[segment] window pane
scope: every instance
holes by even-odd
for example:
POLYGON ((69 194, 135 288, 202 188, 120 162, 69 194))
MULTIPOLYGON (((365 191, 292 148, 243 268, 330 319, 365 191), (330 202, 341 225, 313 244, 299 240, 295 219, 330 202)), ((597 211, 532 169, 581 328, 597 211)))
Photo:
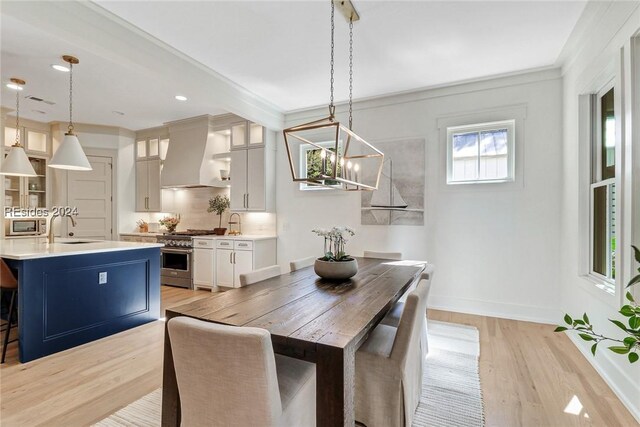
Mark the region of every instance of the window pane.
POLYGON ((593 271, 598 273, 604 276, 608 276, 607 271, 607 245, 607 191, 606 186, 602 186, 593 189, 593 271))
POLYGON ((476 131, 472 133, 454 134, 452 140, 452 181, 461 181, 474 180, 478 178, 478 159, 479 135, 476 131))
MULTIPOLYGON (((306 159, 306 178, 317 178, 323 175, 323 162, 320 149, 313 148, 305 151, 306 159)), ((324 163, 324 175, 332 175, 333 171, 333 163, 337 158, 331 154, 335 152, 335 148, 326 148, 327 156, 324 163)), ((327 185, 337 185, 338 181, 326 179, 324 183, 327 185)), ((337 175, 340 176, 342 172, 342 168, 339 163, 336 165, 337 169, 337 175)))
POLYGON ((593 189, 593 271, 598 273, 613 280, 616 276, 616 260, 615 256, 616 244, 616 195, 615 184, 609 184, 600 186, 593 189))
POLYGON ((602 131, 601 154, 601 171, 602 180, 615 177, 615 149, 616 145, 614 99, 614 90, 612 87, 601 99, 601 127, 602 131))
POLYGON ((507 129, 480 132, 480 152, 479 179, 503 179, 508 178, 507 137, 507 129))

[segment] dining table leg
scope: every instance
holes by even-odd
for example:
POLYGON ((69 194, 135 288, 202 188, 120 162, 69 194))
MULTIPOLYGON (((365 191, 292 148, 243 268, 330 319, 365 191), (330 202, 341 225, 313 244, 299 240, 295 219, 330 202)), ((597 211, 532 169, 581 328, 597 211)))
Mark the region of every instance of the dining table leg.
POLYGON ((341 348, 318 344, 317 350, 316 369, 317 384, 316 393, 316 427, 354 426, 355 422, 355 408, 354 404, 355 384, 355 351, 351 348, 341 348))
POLYGON ((181 419, 180 414, 180 402, 176 376, 172 355, 168 327, 168 322, 173 316, 168 313, 166 315, 164 343, 163 372, 162 401, 162 414, 161 423, 162 427, 179 427, 181 419))

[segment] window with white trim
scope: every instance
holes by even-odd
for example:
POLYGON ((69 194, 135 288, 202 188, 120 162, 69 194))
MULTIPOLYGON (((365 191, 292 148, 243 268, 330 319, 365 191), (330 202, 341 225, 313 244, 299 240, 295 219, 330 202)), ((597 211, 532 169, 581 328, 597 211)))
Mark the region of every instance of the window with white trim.
POLYGON ((496 183, 514 181, 515 120, 504 121, 452 127, 447 127, 447 184, 490 183, 496 183))
MULTIPOLYGON (((310 144, 304 144, 300 146, 300 176, 312 178, 319 176, 324 166, 326 175, 331 162, 335 161, 333 154, 335 150, 335 142, 329 141, 327 142, 319 142, 317 145, 325 148, 325 156, 329 153, 330 158, 325 158, 323 164, 323 159, 321 155, 323 150, 310 144)), ((336 181, 326 180, 325 185, 313 185, 305 182, 300 183, 300 190, 326 190, 332 187, 340 188, 340 184, 336 181)), ((341 166, 337 164, 339 174, 341 166)))
POLYGON ((615 91, 612 82, 595 95, 594 121, 591 155, 590 214, 590 274, 597 278, 603 283, 602 288, 611 294, 615 294, 616 263, 616 166, 615 162, 617 145, 616 136, 615 91))

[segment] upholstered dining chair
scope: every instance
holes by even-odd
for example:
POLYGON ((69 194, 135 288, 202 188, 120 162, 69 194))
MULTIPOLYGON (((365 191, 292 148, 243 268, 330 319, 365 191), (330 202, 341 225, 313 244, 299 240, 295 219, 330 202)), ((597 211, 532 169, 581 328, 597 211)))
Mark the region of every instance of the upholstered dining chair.
POLYGON ((426 302, 429 283, 423 279, 407 298, 398 329, 387 325, 378 325, 356 353, 355 404, 356 420, 368 427, 378 427, 411 426, 414 414, 420 400, 423 372, 422 353, 420 348, 424 329, 426 302))
POLYGON ((0 361, 0 365, 5 362, 7 348, 12 327, 12 321, 15 313, 17 313, 17 306, 18 282, 11 270, 4 260, 0 259, 0 293, 8 292, 11 293, 6 327, 4 331, 2 353, 0 361))
MULTIPOLYGON (((382 320, 381 323, 391 326, 398 327, 401 315, 404 309, 404 301, 398 301, 382 320)), ((434 272, 434 266, 428 263, 424 270, 421 274, 419 280, 426 280, 431 282, 434 272)))
POLYGON ((366 258, 389 259, 387 260, 401 260, 402 258, 402 253, 400 252, 387 252, 373 251, 365 250, 364 253, 363 257, 366 258))
POLYGON ((303 258, 291 261, 290 264, 290 268, 291 272, 310 266, 314 265, 314 264, 316 257, 312 256, 311 257, 303 258))
POLYGON ((255 270, 251 272, 242 274, 239 275, 240 283, 241 287, 250 285, 260 281, 268 279, 277 276, 281 274, 281 268, 277 265, 270 266, 255 270))
POLYGON ((169 320, 168 328, 180 399, 182 427, 209 426, 298 426, 303 427, 315 425, 315 393, 316 385, 315 364, 274 354, 269 332, 263 329, 222 325, 185 317, 177 317, 169 320))

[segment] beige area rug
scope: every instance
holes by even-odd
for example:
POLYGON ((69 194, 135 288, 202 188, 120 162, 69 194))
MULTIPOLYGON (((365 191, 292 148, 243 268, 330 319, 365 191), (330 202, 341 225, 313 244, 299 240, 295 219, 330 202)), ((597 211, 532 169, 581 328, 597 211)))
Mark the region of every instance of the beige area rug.
MULTIPOLYGON (((433 321, 429 321, 429 351, 423 383, 422 397, 414 418, 413 427, 484 427, 484 408, 480 383, 478 362, 479 354, 479 334, 476 328, 462 325, 433 321)), ((136 401, 96 424, 100 427, 160 427, 161 411, 161 388, 136 401)))

